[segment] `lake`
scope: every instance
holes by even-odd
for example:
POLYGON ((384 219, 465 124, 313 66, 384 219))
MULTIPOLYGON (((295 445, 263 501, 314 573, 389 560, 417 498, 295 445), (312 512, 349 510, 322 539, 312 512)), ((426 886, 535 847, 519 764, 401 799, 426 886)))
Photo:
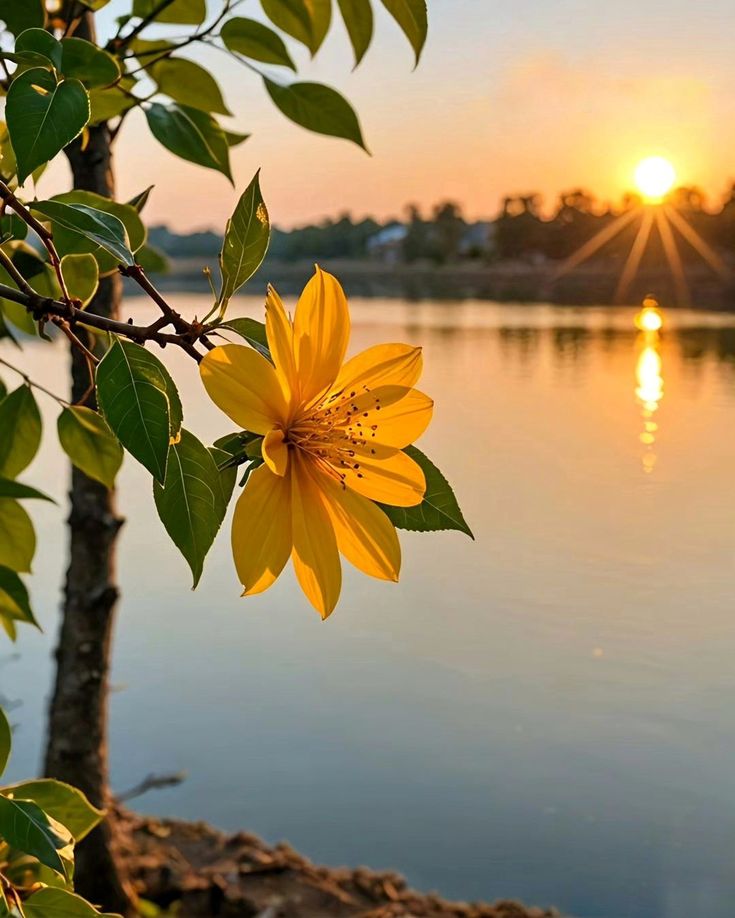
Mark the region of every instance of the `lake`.
MULTIPOLYGON (((113 786, 123 792, 151 772, 187 771, 185 784, 145 796, 135 805, 156 814, 207 820, 225 829, 248 828, 272 841, 286 839, 317 862, 398 869, 416 886, 461 899, 517 897, 531 904, 552 904, 578 918, 731 918, 735 899, 735 565, 735 316, 670 311, 660 342, 642 340, 632 324, 636 310, 365 300, 354 302, 352 351, 385 340, 423 344, 426 369, 421 386, 436 399, 435 422, 420 444, 452 481, 477 541, 455 533, 405 535, 402 583, 388 585, 347 570, 341 604, 323 624, 300 593, 290 572, 263 596, 241 600, 224 530, 212 550, 201 586, 192 594, 188 569, 156 520, 148 475, 128 456, 120 480, 120 505, 129 517, 120 542, 119 571, 124 592, 115 650, 110 729, 113 786)), ((24 631, 15 649, 2 646, 0 685, 6 698, 24 698, 11 715, 18 726, 10 780, 37 770, 65 556, 62 507, 31 506, 40 536, 32 592, 45 635, 24 631)), ((209 442, 233 427, 204 396, 192 361, 171 354, 190 429, 209 442)), ((24 479, 63 499, 66 474, 54 441, 55 405, 42 395, 48 441, 24 479)), ((29 346, 31 376, 63 392, 64 347, 29 346)), ((175 299, 184 315, 205 312, 204 301, 188 294, 175 299)), ((233 314, 260 315, 263 301, 244 298, 233 303, 233 314)), ((125 309, 144 319, 149 307, 128 299, 125 309)))

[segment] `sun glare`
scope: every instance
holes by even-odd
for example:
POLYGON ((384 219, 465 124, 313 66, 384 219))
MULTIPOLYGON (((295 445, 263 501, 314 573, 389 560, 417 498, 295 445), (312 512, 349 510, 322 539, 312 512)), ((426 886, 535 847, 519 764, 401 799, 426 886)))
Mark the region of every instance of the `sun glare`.
POLYGON ((661 156, 652 156, 641 161, 635 169, 635 181, 638 189, 647 201, 652 202, 660 201, 672 188, 676 180, 676 172, 671 162, 661 156))

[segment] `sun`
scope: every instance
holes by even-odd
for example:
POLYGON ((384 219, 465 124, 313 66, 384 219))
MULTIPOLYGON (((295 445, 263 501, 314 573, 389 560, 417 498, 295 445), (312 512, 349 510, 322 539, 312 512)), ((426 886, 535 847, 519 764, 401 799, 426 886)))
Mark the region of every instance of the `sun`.
POLYGON ((651 156, 641 161, 635 169, 635 181, 638 188, 645 199, 650 202, 659 202, 670 191, 676 180, 676 171, 670 161, 660 156, 651 156))

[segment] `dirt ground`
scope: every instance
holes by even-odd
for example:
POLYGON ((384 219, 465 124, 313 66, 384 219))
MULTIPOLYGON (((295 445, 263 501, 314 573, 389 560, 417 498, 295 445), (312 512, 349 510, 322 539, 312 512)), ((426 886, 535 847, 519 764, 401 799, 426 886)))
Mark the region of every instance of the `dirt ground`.
POLYGON ((561 918, 556 909, 528 908, 514 902, 478 903, 449 902, 434 894, 421 894, 409 889, 401 876, 388 872, 377 872, 364 868, 332 868, 315 866, 285 843, 272 847, 248 832, 226 835, 204 824, 149 818, 126 813, 123 841, 133 880, 141 896, 180 918, 204 918, 208 916, 229 916, 243 918, 415 918, 561 918))

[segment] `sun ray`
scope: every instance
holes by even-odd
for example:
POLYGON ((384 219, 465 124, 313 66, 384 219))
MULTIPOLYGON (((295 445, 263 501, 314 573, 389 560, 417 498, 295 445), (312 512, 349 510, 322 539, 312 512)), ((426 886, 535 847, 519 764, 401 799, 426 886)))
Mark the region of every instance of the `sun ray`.
POLYGON ((690 296, 681 258, 669 221, 664 211, 660 208, 656 210, 656 224, 660 234, 666 258, 670 268, 676 287, 677 297, 681 305, 690 305, 690 296))
POLYGON ((613 223, 598 232, 560 265, 555 274, 555 279, 558 279, 581 265, 616 236, 640 214, 641 208, 635 208, 615 218, 613 223))
POLYGON ((654 218, 651 209, 647 208, 644 213, 639 229, 627 259, 616 290, 615 297, 616 302, 622 302, 626 296, 629 288, 636 275, 649 240, 654 218))
POLYGON ((686 241, 691 245, 718 276, 727 281, 731 280, 731 273, 725 263, 692 226, 688 224, 680 214, 672 206, 665 206, 665 213, 671 223, 686 241))

